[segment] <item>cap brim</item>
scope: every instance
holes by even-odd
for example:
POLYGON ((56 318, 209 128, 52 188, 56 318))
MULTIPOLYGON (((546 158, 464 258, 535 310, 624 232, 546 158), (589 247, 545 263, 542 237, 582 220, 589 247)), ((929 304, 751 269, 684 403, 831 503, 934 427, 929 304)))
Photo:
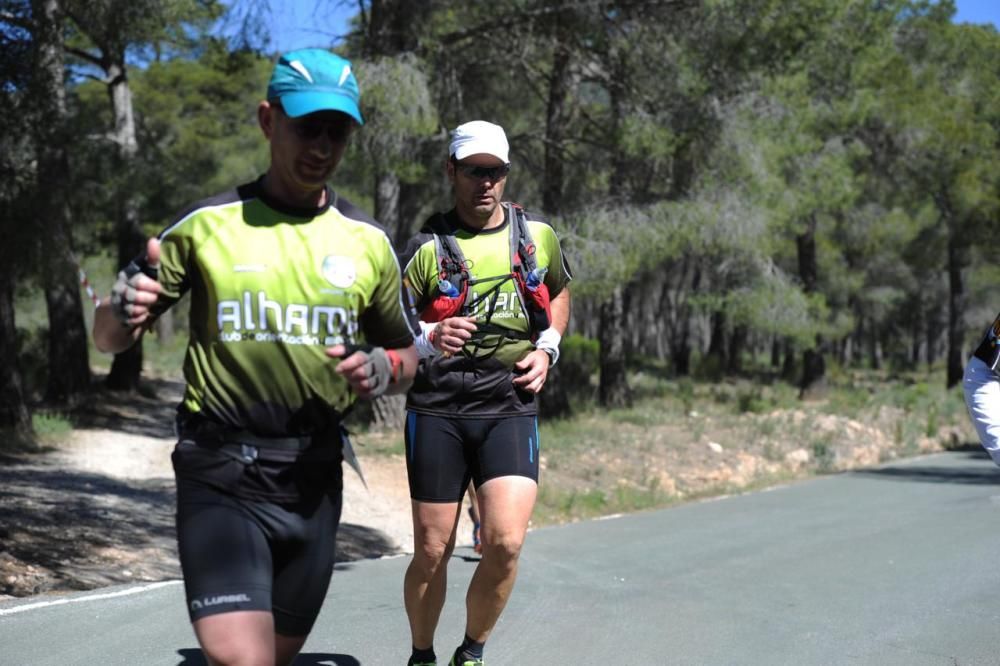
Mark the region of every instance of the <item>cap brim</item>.
POLYGON ((462 146, 456 149, 452 156, 457 160, 462 160, 472 156, 481 154, 495 157, 505 164, 509 162, 506 155, 497 154, 500 151, 494 151, 478 146, 462 146))
POLYGON ((286 114, 291 117, 298 117, 312 113, 323 111, 335 111, 347 114, 360 124, 365 124, 357 104, 349 97, 341 94, 330 92, 321 92, 311 91, 298 93, 288 93, 280 97, 280 103, 286 114))

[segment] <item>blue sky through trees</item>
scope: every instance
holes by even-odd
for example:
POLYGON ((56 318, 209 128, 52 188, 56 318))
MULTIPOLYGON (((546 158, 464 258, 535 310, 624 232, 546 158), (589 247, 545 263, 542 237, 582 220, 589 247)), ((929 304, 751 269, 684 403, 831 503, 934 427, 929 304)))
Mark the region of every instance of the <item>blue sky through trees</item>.
MULTIPOLYGON (((357 11, 357 2, 353 0, 267 0, 270 13, 270 36, 272 49, 279 52, 308 47, 324 47, 336 44, 349 28, 349 20, 357 11)), ((1000 30, 1000 0, 957 0, 955 22, 991 23, 1000 30)))

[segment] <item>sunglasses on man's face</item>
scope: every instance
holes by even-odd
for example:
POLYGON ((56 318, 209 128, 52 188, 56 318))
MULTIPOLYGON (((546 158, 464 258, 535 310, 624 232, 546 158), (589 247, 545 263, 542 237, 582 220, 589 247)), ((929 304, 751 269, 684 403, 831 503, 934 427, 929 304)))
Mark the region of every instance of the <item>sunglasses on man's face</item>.
POLYGON ((463 164, 457 161, 453 161, 456 170, 468 178, 477 179, 487 179, 495 182, 507 176, 510 170, 511 164, 504 164, 499 166, 491 167, 467 164, 463 164))
POLYGON ((325 133, 332 143, 344 143, 349 137, 353 127, 352 121, 345 116, 343 119, 330 120, 307 116, 292 118, 286 114, 280 104, 271 103, 273 107, 282 112, 287 118, 296 137, 303 141, 314 141, 325 133))

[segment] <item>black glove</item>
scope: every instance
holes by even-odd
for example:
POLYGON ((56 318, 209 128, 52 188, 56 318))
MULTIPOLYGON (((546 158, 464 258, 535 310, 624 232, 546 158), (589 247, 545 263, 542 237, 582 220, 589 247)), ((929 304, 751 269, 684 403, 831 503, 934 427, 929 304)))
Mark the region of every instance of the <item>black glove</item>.
POLYGON ((363 345, 347 344, 343 358, 347 358, 357 352, 364 354, 366 358, 364 363, 365 373, 370 385, 370 392, 372 397, 378 397, 385 393, 389 386, 398 380, 399 357, 393 351, 367 344, 363 345))
POLYGON ((158 266, 150 265, 144 252, 142 255, 134 259, 118 274, 111 293, 111 309, 124 326, 132 316, 137 292, 136 286, 140 275, 144 275, 154 280, 158 280, 158 266))

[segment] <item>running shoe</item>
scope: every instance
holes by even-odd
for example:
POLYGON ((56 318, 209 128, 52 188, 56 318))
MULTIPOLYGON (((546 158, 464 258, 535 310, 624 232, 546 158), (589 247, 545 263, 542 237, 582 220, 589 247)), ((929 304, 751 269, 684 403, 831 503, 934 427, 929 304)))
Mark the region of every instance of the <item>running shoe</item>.
POLYGON ((456 661, 454 656, 452 660, 448 666, 484 666, 484 660, 480 659, 469 659, 459 662, 456 661))
POLYGON ((481 658, 471 658, 473 659, 466 658, 460 662, 459 659, 463 659, 461 650, 459 648, 454 654, 448 666, 484 666, 484 660, 481 658))

